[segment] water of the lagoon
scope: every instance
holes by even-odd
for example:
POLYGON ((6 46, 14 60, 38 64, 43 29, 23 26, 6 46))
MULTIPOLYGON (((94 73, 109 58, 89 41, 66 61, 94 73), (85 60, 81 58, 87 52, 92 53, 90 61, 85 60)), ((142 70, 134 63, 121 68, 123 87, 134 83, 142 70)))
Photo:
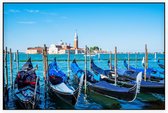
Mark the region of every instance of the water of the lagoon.
MULTIPOLYGON (((37 63, 38 67, 38 71, 37 69, 36 73, 40 78, 40 91, 41 93, 40 98, 40 102, 37 107, 36 109, 99 109, 126 109, 130 110, 135 109, 164 109, 165 103, 165 96, 163 95, 150 94, 149 96, 154 98, 158 100, 159 101, 149 102, 145 101, 139 98, 138 98, 133 102, 129 102, 117 100, 111 100, 108 98, 104 98, 99 95, 93 94, 89 95, 88 94, 86 99, 84 99, 85 95, 84 97, 83 91, 81 94, 77 104, 74 106, 69 106, 59 99, 57 97, 55 98, 47 93, 46 97, 45 98, 44 89, 43 68, 42 54, 35 54, 29 55, 21 53, 19 55, 19 60, 20 60, 19 64, 19 68, 21 68, 25 62, 28 57, 31 57, 34 67, 37 63), (110 104, 104 103, 104 99, 111 102, 110 104)), ((49 62, 50 64, 55 56, 57 59, 58 65, 63 72, 67 74, 67 57, 66 53, 61 55, 48 55, 49 62)), ((96 65, 97 65, 104 69, 109 69, 107 63, 108 58, 109 60, 109 54, 101 54, 100 56, 96 55, 91 57, 94 59, 96 65), (98 60, 98 57, 100 57, 100 60, 98 60)), ((7 109, 11 110, 14 109, 21 109, 21 108, 16 100, 16 99, 12 90, 10 90, 9 97, 9 101, 6 103, 7 109)), ((137 57, 135 54, 130 54, 130 65, 135 66, 142 68, 142 64, 141 64, 144 54, 138 54, 137 64, 135 60, 137 57)), ((154 54, 149 54, 148 57, 148 62, 149 67, 152 67, 160 71, 165 71, 157 65, 157 61, 154 57, 154 54)), ((79 66, 83 69, 84 69, 84 56, 83 54, 79 54, 77 55, 70 55, 70 61, 71 63, 74 58, 76 59, 79 66)), ((123 60, 128 58, 128 54, 118 54, 118 68, 125 69, 126 69, 123 64, 123 60)), ((16 66, 16 62, 13 62, 13 75, 14 79, 15 79, 17 71, 16 66)), ((9 88, 10 86, 10 73, 9 68, 10 70, 9 54, 8 56, 8 62, 9 88)), ((164 64, 164 55, 162 54, 157 54, 157 59, 162 59, 162 60, 164 64)), ((73 79, 73 75, 71 72, 70 78, 73 79)), ((114 54, 112 57, 113 61, 112 63, 114 64, 114 54)), ((89 70, 89 62, 87 66, 89 70)), ((88 59, 89 61, 89 56, 88 59)))

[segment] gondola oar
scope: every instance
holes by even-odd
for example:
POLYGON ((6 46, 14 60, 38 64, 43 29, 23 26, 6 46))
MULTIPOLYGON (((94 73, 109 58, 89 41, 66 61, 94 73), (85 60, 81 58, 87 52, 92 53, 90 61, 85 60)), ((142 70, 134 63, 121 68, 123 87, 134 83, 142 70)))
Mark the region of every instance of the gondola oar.
POLYGON ((36 95, 37 89, 38 79, 39 79, 37 75, 36 81, 34 93, 34 100, 32 106, 33 104, 32 108, 34 109, 36 102, 35 104, 36 99, 36 95))

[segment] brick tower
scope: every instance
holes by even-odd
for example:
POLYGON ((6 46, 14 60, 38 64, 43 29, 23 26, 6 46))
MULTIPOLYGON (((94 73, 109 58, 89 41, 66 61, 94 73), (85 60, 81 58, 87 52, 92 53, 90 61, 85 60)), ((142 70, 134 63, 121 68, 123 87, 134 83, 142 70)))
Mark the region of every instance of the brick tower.
POLYGON ((77 49, 78 49, 78 35, 75 31, 74 42, 74 48, 77 49))

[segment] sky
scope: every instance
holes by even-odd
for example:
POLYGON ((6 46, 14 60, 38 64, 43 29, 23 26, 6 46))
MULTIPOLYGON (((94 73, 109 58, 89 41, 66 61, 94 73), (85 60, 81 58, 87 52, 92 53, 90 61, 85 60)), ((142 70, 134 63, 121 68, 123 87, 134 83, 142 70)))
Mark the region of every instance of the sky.
POLYGON ((86 44, 89 47, 93 46, 97 46, 105 50, 110 51, 114 51, 116 45, 119 52, 145 52, 145 44, 147 44, 149 52, 163 52, 164 50, 164 4, 128 4, 119 4, 115 3, 111 4, 94 4, 71 4, 60 4, 62 3, 54 4, 39 4, 37 3, 33 4, 5 3, 3 12, 4 22, 4 47, 12 48, 12 52, 17 50, 25 52, 28 47, 34 47, 47 45, 48 47, 52 44, 59 44, 61 40, 73 46, 74 40, 74 35, 76 31, 78 34, 78 42, 80 48, 84 48, 86 44))

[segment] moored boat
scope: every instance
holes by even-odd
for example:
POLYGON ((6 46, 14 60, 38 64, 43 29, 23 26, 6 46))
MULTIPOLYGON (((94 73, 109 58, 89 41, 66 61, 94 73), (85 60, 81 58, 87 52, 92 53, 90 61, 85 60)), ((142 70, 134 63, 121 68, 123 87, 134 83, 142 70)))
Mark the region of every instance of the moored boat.
MULTIPOLYGON (((157 71, 152 68, 147 68, 146 73, 146 79, 148 79, 152 81, 159 81, 164 79, 164 75, 159 73, 157 72, 159 71, 157 71)), ((128 67, 129 67, 129 70, 136 72, 143 72, 144 75, 144 69, 142 68, 134 68, 133 66, 129 66, 128 65, 125 59, 124 61, 124 65, 128 70, 128 67)))
POLYGON ((165 65, 160 62, 160 60, 157 61, 159 62, 157 62, 160 68, 161 67, 163 69, 165 69, 165 65))
MULTIPOLYGON (((92 74, 90 71, 87 71, 86 76, 87 74, 87 85, 89 90, 96 92, 113 99, 119 99, 131 102, 134 101, 137 95, 137 94, 139 91, 142 73, 140 72, 137 77, 137 81, 135 82, 134 86, 133 86, 130 88, 123 87, 112 84, 105 80, 101 79, 99 75, 92 74)), ((84 70, 80 69, 80 68, 77 64, 75 60, 74 59, 71 65, 71 69, 75 76, 79 77, 83 74, 85 74, 84 70)))
POLYGON ((68 82, 68 78, 65 73, 62 72, 59 68, 57 64, 56 60, 55 58, 53 62, 49 64, 48 69, 48 81, 49 91, 53 93, 58 97, 68 104, 70 105, 74 105, 76 104, 79 88, 78 86, 75 90, 68 82))
POLYGON ((14 87, 15 95, 16 98, 19 103, 23 108, 28 109, 34 109, 37 105, 40 99, 40 95, 39 80, 35 72, 35 71, 37 68, 38 67, 34 68, 33 67, 33 66, 31 62, 31 58, 29 58, 25 64, 23 66, 21 70, 17 73, 17 77, 16 78, 14 87))
MULTIPOLYGON (((146 80, 146 82, 143 78, 141 82, 141 87, 140 92, 145 93, 153 93, 164 94, 165 92, 165 87, 163 79, 161 83, 160 79, 157 83, 157 81, 154 81, 146 80)), ((91 68, 95 74, 102 74, 100 75, 104 77, 101 79, 103 79, 109 82, 114 83, 114 78, 110 76, 113 76, 109 74, 115 73, 112 71, 108 70, 104 70, 97 66, 93 61, 92 59, 91 64, 91 68)), ((123 79, 122 76, 117 76, 121 78, 119 79, 117 79, 117 84, 120 85, 124 86, 125 87, 129 87, 127 88, 134 86, 135 82, 134 83, 135 79, 134 79, 136 76, 135 74, 133 77, 133 78, 130 78, 130 80, 129 81, 125 81, 125 76, 126 78, 130 76, 131 77, 133 76, 130 74, 129 76, 129 73, 126 77, 126 75, 123 75, 123 79)), ((117 75, 118 73, 120 71, 117 71, 117 75)), ((119 70, 118 68, 117 70, 119 70)))

